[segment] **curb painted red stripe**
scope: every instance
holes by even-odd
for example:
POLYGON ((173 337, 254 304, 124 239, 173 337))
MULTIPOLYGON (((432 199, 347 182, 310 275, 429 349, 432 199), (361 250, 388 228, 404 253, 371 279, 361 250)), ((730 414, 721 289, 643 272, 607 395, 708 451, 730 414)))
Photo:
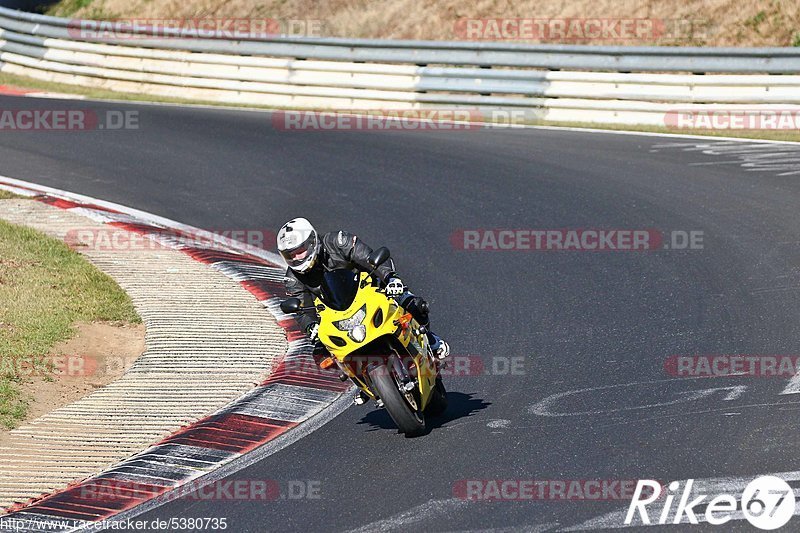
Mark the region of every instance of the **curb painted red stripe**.
POLYGON ((108 213, 121 214, 119 211, 101 207, 90 203, 81 203, 45 195, 39 195, 33 199, 35 199, 49 205, 63 209, 69 209, 78 208, 89 209, 108 212, 108 213))
POLYGON ((218 417, 202 420, 163 440, 157 444, 177 443, 219 449, 236 453, 245 453, 262 444, 271 440, 295 426, 295 423, 232 413, 218 417))
POLYGON ((24 96, 33 93, 42 92, 38 90, 33 90, 21 88, 5 85, 0 85, 0 94, 8 96, 24 96))

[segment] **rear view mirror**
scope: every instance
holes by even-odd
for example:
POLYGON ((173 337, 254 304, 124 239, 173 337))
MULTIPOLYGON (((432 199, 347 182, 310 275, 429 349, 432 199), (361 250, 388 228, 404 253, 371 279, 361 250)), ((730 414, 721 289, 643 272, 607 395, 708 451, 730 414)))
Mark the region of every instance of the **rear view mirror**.
POLYGON ((300 311, 302 306, 301 301, 297 298, 290 298, 281 302, 280 307, 281 311, 285 314, 292 314, 296 313, 300 311))
POLYGON ((368 262, 370 266, 374 269, 386 262, 390 257, 390 251, 385 247, 380 247, 371 253, 368 258, 368 262))

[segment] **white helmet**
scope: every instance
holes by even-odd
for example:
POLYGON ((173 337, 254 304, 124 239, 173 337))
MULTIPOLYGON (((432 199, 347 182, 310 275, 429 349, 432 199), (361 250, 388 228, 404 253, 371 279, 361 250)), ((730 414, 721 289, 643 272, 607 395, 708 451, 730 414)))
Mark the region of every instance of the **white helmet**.
POLYGON ((311 269, 314 265, 319 254, 320 243, 317 232, 308 220, 304 218, 297 218, 291 220, 283 225, 277 235, 278 250, 292 270, 303 273, 311 269))

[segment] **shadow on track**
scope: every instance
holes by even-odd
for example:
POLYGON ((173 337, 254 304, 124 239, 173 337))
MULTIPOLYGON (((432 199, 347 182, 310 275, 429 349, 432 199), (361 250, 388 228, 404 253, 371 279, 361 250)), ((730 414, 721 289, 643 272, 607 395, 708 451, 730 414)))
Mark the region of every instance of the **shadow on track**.
MULTIPOLYGON (((474 394, 468 394, 457 392, 447 392, 448 407, 444 414, 438 417, 430 417, 426 418, 427 428, 423 436, 428 434, 433 430, 441 427, 452 421, 471 416, 475 413, 488 407, 492 404, 480 398, 473 398, 474 394)), ((369 431, 386 430, 398 430, 396 426, 385 409, 374 409, 364 416, 357 424, 369 424, 369 431)))

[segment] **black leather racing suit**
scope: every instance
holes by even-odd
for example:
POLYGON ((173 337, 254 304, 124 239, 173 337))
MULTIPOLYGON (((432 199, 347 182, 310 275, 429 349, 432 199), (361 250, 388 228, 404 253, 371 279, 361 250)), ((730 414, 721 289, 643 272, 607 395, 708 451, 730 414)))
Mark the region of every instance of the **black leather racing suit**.
MULTIPOLYGON (((320 295, 322 282, 324 273, 339 269, 349 269, 368 272, 372 271, 367 259, 373 250, 354 235, 344 231, 325 233, 321 238, 321 248, 317 259, 313 267, 305 273, 294 272, 291 268, 287 269, 285 281, 287 296, 299 298, 303 307, 313 307, 315 298, 320 295)), ((427 326, 429 322, 427 307, 422 299, 407 292, 399 299, 399 304, 410 312, 421 325, 427 326)), ((307 333, 312 326, 320 321, 314 310, 299 312, 298 321, 303 331, 307 333)), ((393 260, 389 260, 376 269, 376 275, 385 285, 395 273, 393 260)))

